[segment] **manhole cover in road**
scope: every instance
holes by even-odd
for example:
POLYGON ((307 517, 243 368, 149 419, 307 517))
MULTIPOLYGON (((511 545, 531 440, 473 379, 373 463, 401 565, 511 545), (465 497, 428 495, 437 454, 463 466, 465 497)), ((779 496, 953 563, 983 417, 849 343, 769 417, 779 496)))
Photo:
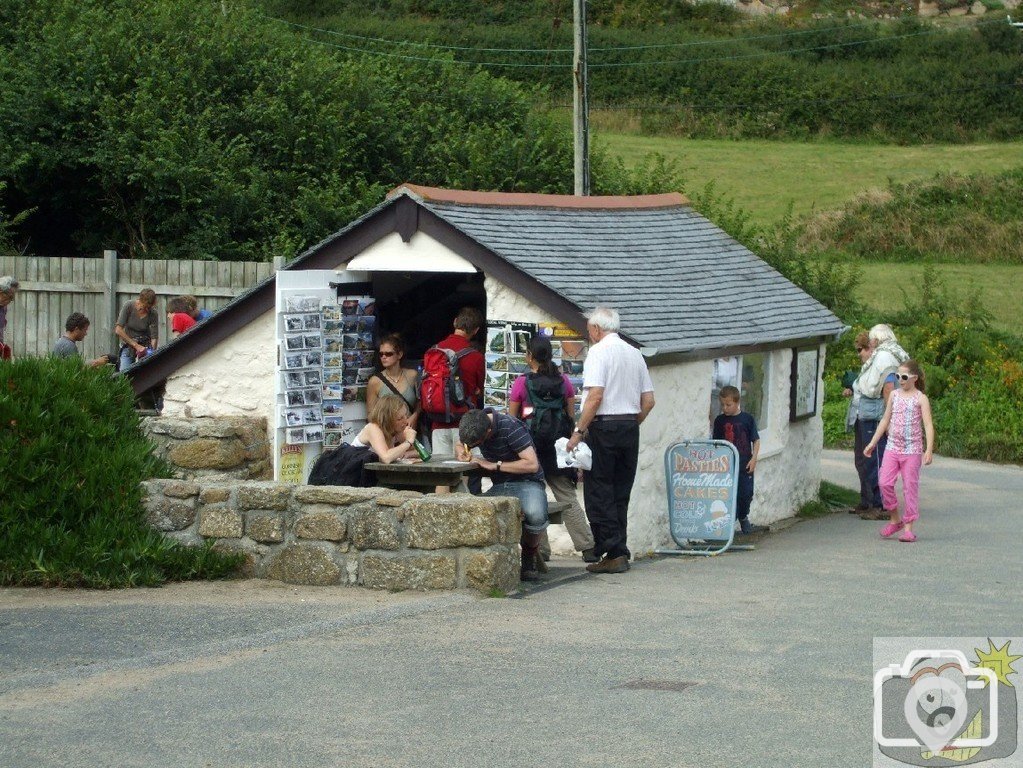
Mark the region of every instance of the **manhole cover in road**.
POLYGON ((646 690, 680 692, 690 687, 697 685, 696 682, 689 681, 667 680, 632 680, 614 687, 617 689, 646 690))

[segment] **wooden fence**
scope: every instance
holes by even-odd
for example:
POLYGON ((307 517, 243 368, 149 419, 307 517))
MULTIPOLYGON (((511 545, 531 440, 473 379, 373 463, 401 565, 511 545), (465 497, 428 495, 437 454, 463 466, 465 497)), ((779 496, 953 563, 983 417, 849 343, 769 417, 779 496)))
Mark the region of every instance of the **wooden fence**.
POLYGON ((20 281, 20 289, 9 309, 5 339, 16 356, 49 354, 55 341, 63 331, 67 316, 75 311, 84 313, 91 321, 88 337, 79 345, 86 360, 117 350, 118 342, 112 331, 121 306, 145 288, 152 288, 158 295, 157 309, 160 320, 160 345, 170 340, 166 319, 166 299, 178 295, 195 295, 201 307, 215 311, 243 292, 270 276, 284 263, 277 259, 273 264, 261 262, 227 262, 118 259, 115 251, 105 251, 103 258, 80 258, 0 256, 0 276, 11 275, 20 281))

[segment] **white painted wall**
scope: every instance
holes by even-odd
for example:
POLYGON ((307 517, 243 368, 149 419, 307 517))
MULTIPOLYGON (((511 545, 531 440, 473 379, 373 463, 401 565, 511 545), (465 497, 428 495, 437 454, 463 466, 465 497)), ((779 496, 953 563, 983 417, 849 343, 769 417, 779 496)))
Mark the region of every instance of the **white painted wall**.
MULTIPOLYGON (((648 421, 641 428, 641 447, 637 477, 629 513, 629 543, 633 553, 642 554, 672 544, 669 533, 663 459, 665 449, 674 441, 709 437, 708 414, 711 390, 712 360, 651 367, 657 405, 648 421)), ((170 416, 193 417, 220 415, 266 415, 269 425, 274 423, 275 313, 270 311, 176 372, 168 381, 164 412, 170 416)), ((769 395, 770 427, 763 436, 751 517, 757 523, 769 523, 792 515, 801 504, 815 496, 819 486, 823 427, 820 412, 824 386, 818 381, 818 415, 797 423, 789 423, 789 387, 791 349, 772 352, 769 395)), ((554 317, 492 277, 486 275, 487 313, 490 318, 539 323, 557 321, 554 317)), ((551 539, 555 551, 571 551, 571 544, 563 528, 554 527, 551 539)), ((821 345, 821 370, 826 347, 821 345)), ((430 249, 442 246, 431 240, 430 249)))
POLYGON ((164 415, 184 418, 218 416, 265 416, 272 427, 274 420, 275 387, 274 382, 277 348, 275 341, 275 311, 269 310, 230 337, 183 366, 168 379, 164 403, 164 415))

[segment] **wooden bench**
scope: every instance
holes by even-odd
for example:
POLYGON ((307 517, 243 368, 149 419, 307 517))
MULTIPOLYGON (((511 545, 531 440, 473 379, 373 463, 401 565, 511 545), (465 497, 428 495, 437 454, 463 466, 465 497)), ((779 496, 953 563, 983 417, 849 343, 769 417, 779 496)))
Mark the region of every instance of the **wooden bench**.
POLYGON ((563 513, 570 505, 566 502, 548 501, 548 516, 550 524, 562 524, 563 513))

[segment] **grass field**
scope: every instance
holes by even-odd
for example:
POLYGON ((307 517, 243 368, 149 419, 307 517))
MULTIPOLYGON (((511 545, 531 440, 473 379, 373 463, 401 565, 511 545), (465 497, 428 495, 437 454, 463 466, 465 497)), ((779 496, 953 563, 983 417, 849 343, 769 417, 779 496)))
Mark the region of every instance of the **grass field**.
POLYGON ((835 208, 858 193, 871 188, 885 187, 889 179, 901 182, 930 177, 939 172, 994 172, 1023 165, 1023 142, 995 144, 906 146, 830 143, 802 143, 759 141, 697 140, 645 136, 595 131, 596 140, 631 166, 650 153, 658 153, 678 160, 692 189, 700 189, 708 182, 714 180, 718 189, 748 211, 757 223, 773 223, 784 215, 790 201, 796 216, 835 208))
MULTIPOLYGON (((963 294, 974 288, 980 289, 983 305, 992 315, 994 326, 1020 336, 1020 307, 1023 303, 1023 265, 972 265, 938 264, 933 266, 946 285, 955 292, 963 294)), ((911 264, 862 263, 863 274, 858 291, 859 297, 867 304, 880 310, 902 309, 905 305, 902 287, 909 286, 908 292, 913 299, 912 286, 920 285, 924 266, 911 264)))
MULTIPOLYGON (((889 179, 900 182, 929 178, 939 172, 996 172, 1023 165, 1023 142, 1000 144, 908 146, 828 143, 798 143, 759 141, 693 140, 598 131, 596 138, 631 166, 653 152, 678 160, 692 189, 699 189, 713 179, 718 190, 747 210, 756 222, 769 225, 784 216, 790 201, 797 216, 835 208, 864 190, 886 186, 889 179)), ((997 328, 1019 334, 1019 307, 1023 305, 1023 266, 939 264, 935 268, 948 287, 964 291, 977 286, 997 328)), ((858 293, 866 304, 882 311, 902 308, 905 302, 900 288, 919 284, 923 265, 861 262, 863 274, 858 293)))

